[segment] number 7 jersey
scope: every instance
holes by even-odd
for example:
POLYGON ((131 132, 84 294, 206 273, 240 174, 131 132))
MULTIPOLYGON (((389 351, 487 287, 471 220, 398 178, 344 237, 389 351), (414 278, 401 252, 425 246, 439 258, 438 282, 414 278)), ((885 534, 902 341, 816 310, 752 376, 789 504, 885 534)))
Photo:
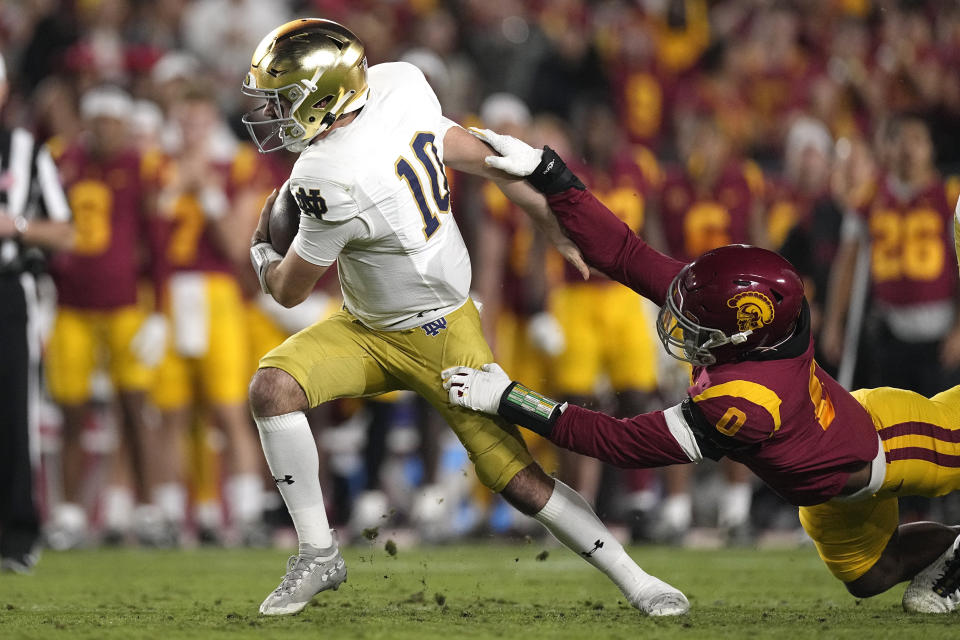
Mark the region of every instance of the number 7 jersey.
POLYGON ((292 247, 302 259, 326 267, 336 260, 346 307, 368 327, 383 330, 403 330, 422 325, 460 307, 467 299, 472 271, 467 250, 451 213, 450 194, 442 162, 444 134, 454 123, 443 116, 438 101, 420 70, 410 64, 397 62, 373 66, 369 71, 370 98, 354 120, 317 141, 301 154, 291 173, 289 186, 301 209, 300 229, 292 247))

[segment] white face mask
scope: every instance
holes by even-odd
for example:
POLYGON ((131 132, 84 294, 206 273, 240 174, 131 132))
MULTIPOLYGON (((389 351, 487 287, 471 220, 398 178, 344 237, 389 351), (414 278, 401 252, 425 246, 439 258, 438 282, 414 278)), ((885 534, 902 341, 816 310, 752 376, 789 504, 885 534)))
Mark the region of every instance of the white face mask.
POLYGON ((297 152, 303 151, 311 140, 305 139, 306 130, 292 115, 302 104, 309 94, 301 87, 295 84, 282 87, 278 89, 260 89, 252 86, 249 75, 242 88, 242 92, 246 95, 265 100, 264 104, 244 114, 242 120, 251 138, 262 154, 284 149, 297 152), (291 104, 287 110, 284 106, 285 103, 291 104))

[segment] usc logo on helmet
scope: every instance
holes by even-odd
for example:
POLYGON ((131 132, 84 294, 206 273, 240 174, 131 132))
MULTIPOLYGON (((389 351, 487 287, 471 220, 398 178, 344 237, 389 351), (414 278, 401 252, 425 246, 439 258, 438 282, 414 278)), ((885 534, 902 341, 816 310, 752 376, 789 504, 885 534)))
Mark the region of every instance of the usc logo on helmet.
POLYGON ((727 300, 727 307, 736 308, 738 328, 740 332, 759 329, 773 321, 775 315, 773 303, 767 296, 759 292, 751 291, 738 294, 727 300))

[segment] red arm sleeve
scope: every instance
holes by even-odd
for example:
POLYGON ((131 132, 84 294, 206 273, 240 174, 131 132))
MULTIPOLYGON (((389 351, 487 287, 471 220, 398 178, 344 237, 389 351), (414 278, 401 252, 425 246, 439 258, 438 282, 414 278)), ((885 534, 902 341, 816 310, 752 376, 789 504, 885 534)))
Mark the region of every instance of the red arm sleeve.
POLYGON ((581 251, 587 263, 659 305, 663 304, 670 284, 675 276, 686 265, 657 251, 648 245, 588 191, 572 187, 562 192, 547 196, 548 202, 566 233, 581 251))
POLYGON ((569 450, 592 457, 619 467, 630 468, 649 468, 692 462, 669 431, 663 411, 652 412, 625 419, 619 419, 570 404, 554 425, 550 437, 554 443, 569 450))

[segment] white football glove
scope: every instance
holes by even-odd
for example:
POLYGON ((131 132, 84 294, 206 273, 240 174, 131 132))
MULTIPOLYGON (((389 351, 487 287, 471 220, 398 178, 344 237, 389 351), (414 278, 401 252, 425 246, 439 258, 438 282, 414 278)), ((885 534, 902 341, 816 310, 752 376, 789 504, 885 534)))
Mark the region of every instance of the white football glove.
POLYGON ((548 312, 541 312, 534 315, 530 320, 527 326, 527 334, 534 347, 548 356, 557 356, 565 350, 565 337, 563 329, 555 317, 548 312))
POLYGON ((496 156, 492 155, 485 157, 485 165, 518 177, 525 177, 531 174, 541 162, 542 154, 542 149, 536 149, 522 141, 511 136, 500 134, 488 129, 473 128, 469 130, 474 136, 487 143, 500 155, 496 156))
POLYGON ((152 368, 159 364, 166 352, 167 347, 168 327, 166 317, 160 313, 154 313, 146 318, 137 332, 132 339, 130 345, 134 354, 141 363, 148 368, 152 368))
POLYGON ((497 363, 490 363, 482 366, 480 370, 462 366, 445 369, 441 373, 444 389, 448 390, 449 400, 452 405, 459 406, 494 415, 498 413, 501 396, 513 381, 497 363))

